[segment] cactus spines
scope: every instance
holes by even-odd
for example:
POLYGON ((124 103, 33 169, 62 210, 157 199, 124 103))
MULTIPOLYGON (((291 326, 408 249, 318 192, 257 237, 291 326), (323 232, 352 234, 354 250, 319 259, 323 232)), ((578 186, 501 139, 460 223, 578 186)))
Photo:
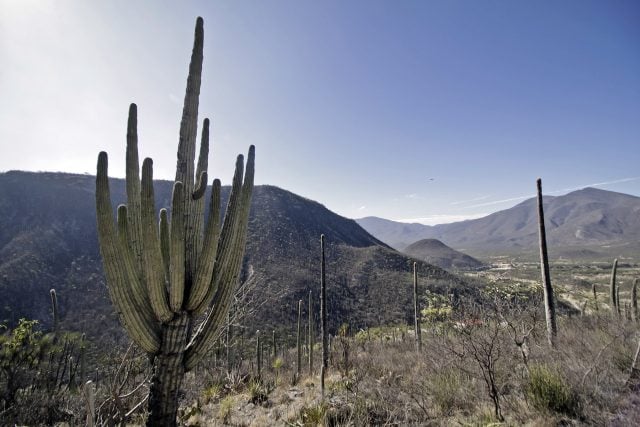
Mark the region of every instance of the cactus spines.
POLYGON ((554 348, 555 342, 555 338, 557 334, 554 293, 553 288, 551 284, 547 250, 544 217, 542 189, 541 179, 537 178, 537 204, 538 216, 539 238, 540 249, 541 269, 545 308, 545 313, 547 328, 547 334, 549 345, 554 348))
POLYGON ((422 348, 421 333, 420 317, 420 313, 418 301, 418 289, 417 268, 417 264, 415 261, 413 264, 413 286, 414 308, 414 327, 416 343, 416 349, 419 353, 422 348))
POLYGON ((618 260, 614 259, 612 267, 611 275, 610 280, 610 297, 611 311, 620 314, 620 310, 618 306, 618 298, 616 286, 616 277, 618 260))
POLYGON ((250 201, 253 188, 255 149, 250 147, 245 169, 244 156, 238 156, 229 203, 222 224, 220 218, 220 181, 215 180, 212 187, 209 216, 205 224, 204 196, 207 185, 209 121, 204 119, 199 160, 194 168, 197 127, 197 119, 203 55, 203 20, 197 18, 195 35, 182 117, 170 219, 166 210, 161 210, 159 224, 156 215, 153 182, 153 162, 148 158, 139 166, 136 104, 130 105, 127 130, 126 172, 127 204, 118 208, 117 228, 112 211, 107 170, 107 153, 99 153, 96 182, 96 204, 99 241, 110 296, 122 323, 132 340, 151 356, 153 371, 150 390, 148 425, 176 425, 177 395, 184 373, 193 369, 221 334, 240 272, 246 238, 250 201), (193 317, 208 310, 207 317, 193 334, 193 317))

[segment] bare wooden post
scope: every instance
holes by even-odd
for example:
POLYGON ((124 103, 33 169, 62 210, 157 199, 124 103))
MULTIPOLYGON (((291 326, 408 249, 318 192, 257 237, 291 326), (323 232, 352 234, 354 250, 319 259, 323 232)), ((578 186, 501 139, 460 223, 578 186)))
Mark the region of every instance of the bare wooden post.
POLYGON ((419 305, 418 301, 417 270, 417 264, 415 261, 413 264, 413 285, 414 307, 414 324, 416 344, 416 349, 419 353, 422 348, 421 334, 420 315, 419 305))
POLYGON ((537 183, 537 200, 538 214, 539 236, 540 246, 541 268, 543 286, 548 342, 551 347, 555 347, 555 339, 557 335, 557 328, 555 312, 555 305, 553 288, 551 284, 546 239, 544 219, 543 202, 541 180, 539 177, 537 183))

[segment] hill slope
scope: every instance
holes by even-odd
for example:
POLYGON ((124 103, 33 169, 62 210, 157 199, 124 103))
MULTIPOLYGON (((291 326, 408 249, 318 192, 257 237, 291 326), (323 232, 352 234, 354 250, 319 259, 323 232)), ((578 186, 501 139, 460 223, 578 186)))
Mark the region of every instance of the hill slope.
MULTIPOLYGON (((572 252, 579 249, 594 252, 604 252, 629 256, 633 256, 640 236, 640 197, 592 188, 587 188, 556 197, 544 196, 546 229, 548 242, 551 250, 572 252)), ((533 197, 509 209, 494 213, 483 218, 454 223, 431 226, 412 224, 410 228, 405 224, 388 221, 375 221, 369 218, 358 220, 359 224, 387 244, 398 247, 398 236, 407 241, 413 232, 414 241, 426 238, 435 238, 456 249, 479 254, 488 251, 505 253, 535 250, 537 243, 537 221, 536 202, 533 197)))
POLYGON ((412 257, 446 269, 477 269, 485 266, 482 262, 470 256, 455 250, 449 247, 437 239, 422 239, 406 247, 403 252, 412 257))
MULTIPOLYGON (((273 186, 257 186, 254 191, 249 222, 249 235, 243 269, 255 272, 258 282, 252 294, 255 313, 242 325, 249 330, 282 329, 285 335, 293 332, 299 298, 305 300, 311 290, 317 302, 319 276, 319 235, 325 233, 327 244, 327 273, 330 325, 332 332, 344 321, 355 327, 409 319, 411 315, 411 259, 394 251, 369 234, 354 221, 336 215, 320 204, 273 186)), ((96 236, 93 176, 52 173, 8 172, 0 175, 0 302, 0 321, 16 322, 20 317, 36 318, 48 323, 50 316, 49 288, 57 288, 63 324, 72 329, 86 331, 91 335, 119 340, 123 337, 106 291, 96 236)), ((451 286, 464 288, 464 282, 441 269, 421 262, 420 275, 429 278, 429 289, 444 292, 451 286)), ((170 205, 171 183, 160 181, 155 184, 157 208, 170 205)), ((111 185, 114 206, 125 201, 124 182, 113 178, 111 185)), ((223 188, 223 199, 228 198, 228 188, 223 188)))

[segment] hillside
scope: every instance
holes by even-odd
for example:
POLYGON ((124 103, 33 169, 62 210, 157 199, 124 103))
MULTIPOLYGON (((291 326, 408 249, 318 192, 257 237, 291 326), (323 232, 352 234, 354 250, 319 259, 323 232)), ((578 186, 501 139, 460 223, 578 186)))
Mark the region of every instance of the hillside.
MULTIPOLYGON (((631 257, 635 255, 640 235, 640 197, 592 188, 586 188, 561 196, 544 196, 547 238, 551 253, 560 256, 579 253, 589 256, 609 256, 631 257)), ((361 219, 357 222, 382 241, 397 248, 409 240, 415 241, 426 238, 435 238, 458 250, 481 256, 487 252, 504 254, 535 251, 538 243, 536 201, 532 198, 513 207, 478 219, 433 226, 414 224, 409 225, 386 220, 361 219)))
MULTIPOLYGON (((282 329, 285 334, 292 333, 299 299, 306 299, 311 289, 317 297, 319 278, 319 235, 325 233, 327 244, 327 274, 330 326, 333 331, 344 321, 355 327, 408 320, 411 315, 410 271, 413 260, 396 252, 369 234, 354 221, 336 215, 320 204, 273 186, 257 186, 254 191, 249 222, 249 233, 244 269, 256 273, 257 283, 250 299, 256 312, 241 325, 249 329, 282 329)), ((47 325, 50 320, 49 288, 57 288, 63 326, 97 335, 104 339, 120 340, 122 335, 106 291, 96 237, 94 198, 94 176, 54 173, 8 172, 0 175, 0 292, 0 320, 14 324, 21 317, 40 319, 47 325)), ((429 276, 429 289, 445 293, 451 285, 468 292, 460 279, 436 267, 421 262, 421 277, 429 276)), ((171 183, 160 181, 156 183, 157 208, 169 205, 171 183)), ((124 181, 116 179, 111 181, 114 206, 124 201, 124 181)), ((228 188, 224 188, 223 199, 228 196, 228 188)))
POLYGON ((449 247, 437 239, 422 239, 406 247, 403 252, 412 257, 440 267, 446 269, 454 269, 471 270, 481 268, 485 265, 482 262, 470 256, 455 250, 449 247))

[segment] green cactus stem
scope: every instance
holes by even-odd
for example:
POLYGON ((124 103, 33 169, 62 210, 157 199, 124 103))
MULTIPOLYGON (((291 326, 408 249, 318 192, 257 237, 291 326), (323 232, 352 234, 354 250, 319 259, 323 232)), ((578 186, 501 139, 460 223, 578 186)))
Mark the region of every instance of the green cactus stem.
POLYGON ((160 210, 159 223, 156 214, 153 181, 153 161, 147 158, 139 166, 136 104, 131 104, 127 123, 126 178, 127 203, 117 208, 117 223, 113 217, 109 185, 107 153, 101 152, 98 157, 96 184, 96 208, 100 247, 109 294, 122 324, 132 341, 149 354, 153 367, 148 403, 148 426, 176 426, 177 398, 184 373, 194 368, 222 334, 240 273, 246 240, 249 210, 254 178, 255 148, 250 146, 245 169, 244 156, 238 156, 229 200, 223 222, 220 217, 220 180, 213 181, 209 204, 210 212, 205 222, 204 197, 207 189, 209 141, 209 119, 203 121, 199 158, 195 165, 198 106, 202 71, 204 34, 202 18, 197 18, 196 27, 180 129, 175 183, 173 189, 170 219, 166 209, 160 210), (194 316, 207 315, 194 332, 194 316))
POLYGON ((543 288, 548 342, 551 347, 555 347, 555 339, 557 335, 557 329, 555 307, 554 291, 551 283, 549 266, 547 248, 543 206, 542 186, 540 177, 537 180, 537 199, 538 217, 539 237, 540 249, 541 269, 543 288))

